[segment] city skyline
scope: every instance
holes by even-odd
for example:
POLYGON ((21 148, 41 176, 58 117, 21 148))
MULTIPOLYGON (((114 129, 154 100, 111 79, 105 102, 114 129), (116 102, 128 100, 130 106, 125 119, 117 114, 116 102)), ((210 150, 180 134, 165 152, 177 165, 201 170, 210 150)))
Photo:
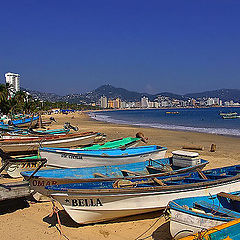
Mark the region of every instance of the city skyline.
POLYGON ((41 2, 24 0, 20 2, 15 1, 1 3, 0 20, 5 24, 1 24, 0 29, 4 34, 0 41, 1 58, 0 63, 0 77, 7 71, 20 73, 24 88, 34 89, 44 92, 52 92, 62 95, 73 93, 82 93, 93 90, 98 86, 108 83, 139 92, 157 93, 166 91, 180 94, 224 88, 235 89, 240 89, 240 71, 238 65, 240 54, 240 34, 238 28, 240 5, 239 1, 180 1, 175 0, 167 1, 130 1, 113 2, 108 0, 84 2, 78 1, 61 1, 41 2))

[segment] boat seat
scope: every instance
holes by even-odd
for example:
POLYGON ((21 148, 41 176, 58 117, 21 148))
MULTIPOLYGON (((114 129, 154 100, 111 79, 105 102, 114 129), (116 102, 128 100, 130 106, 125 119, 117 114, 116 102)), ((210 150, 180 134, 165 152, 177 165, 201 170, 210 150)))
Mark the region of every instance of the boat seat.
POLYGON ((219 205, 215 205, 211 203, 209 203, 205 201, 199 201, 194 203, 194 207, 205 211, 206 212, 211 213, 217 215, 219 215, 223 217, 240 218, 240 213, 238 213, 234 211, 232 211, 226 208, 224 208, 219 205))
POLYGON ((221 192, 217 194, 217 197, 220 198, 221 197, 222 198, 226 198, 231 200, 240 202, 240 196, 239 195, 235 195, 223 192, 221 192))
POLYGON ((125 169, 121 170, 121 171, 123 175, 124 177, 125 175, 125 177, 130 175, 139 176, 143 175, 143 174, 136 172, 135 172, 128 170, 123 170, 125 169))
POLYGON ((168 180, 170 181, 164 181, 164 184, 167 185, 182 185, 182 181, 174 181, 168 180))
POLYGON ((93 173, 93 176, 96 178, 100 178, 98 177, 103 178, 108 178, 108 176, 100 173, 93 173))
POLYGON ((236 175, 240 173, 240 170, 234 170, 227 172, 232 175, 236 175))
POLYGON ((227 175, 229 174, 224 175, 210 174, 205 174, 208 178, 213 179, 215 180, 216 178, 216 180, 219 179, 230 177, 234 176, 232 175, 227 175))
POLYGON ((183 180, 185 181, 183 182, 191 183, 195 183, 209 181, 209 179, 205 179, 199 178, 201 179, 197 178, 187 178, 183 180))

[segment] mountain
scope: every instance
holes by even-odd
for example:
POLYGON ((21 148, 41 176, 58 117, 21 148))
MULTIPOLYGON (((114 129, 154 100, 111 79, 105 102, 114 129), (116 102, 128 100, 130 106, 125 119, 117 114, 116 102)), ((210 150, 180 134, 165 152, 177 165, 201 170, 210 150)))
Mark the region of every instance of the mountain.
POLYGON ((235 102, 240 102, 240 89, 220 89, 218 90, 208 91, 204 92, 196 93, 185 94, 184 96, 186 97, 193 98, 204 98, 202 97, 208 98, 212 98, 216 97, 221 99, 224 103, 224 101, 228 101, 232 100, 235 102))
POLYGON ((180 95, 168 92, 163 92, 156 94, 141 93, 134 91, 129 91, 123 88, 117 88, 109 84, 101 86, 90 92, 85 93, 81 94, 71 94, 63 96, 58 95, 53 93, 42 93, 38 91, 29 90, 23 89, 30 93, 34 97, 46 101, 56 102, 57 101, 62 101, 72 103, 79 103, 88 104, 93 102, 97 102, 100 98, 100 97, 104 95, 108 98, 114 99, 119 98, 125 101, 140 101, 141 97, 146 96, 152 101, 158 97, 156 96, 163 96, 168 97, 172 99, 186 100, 190 98, 206 98, 213 97, 211 98, 217 97, 224 101, 228 101, 232 100, 235 102, 240 102, 240 89, 224 89, 195 93, 191 93, 183 95, 180 95))
POLYGON ((33 90, 25 89, 26 88, 21 88, 21 90, 28 92, 32 97, 40 100, 53 102, 62 101, 62 99, 63 97, 58 95, 54 93, 49 93, 41 92, 33 90))

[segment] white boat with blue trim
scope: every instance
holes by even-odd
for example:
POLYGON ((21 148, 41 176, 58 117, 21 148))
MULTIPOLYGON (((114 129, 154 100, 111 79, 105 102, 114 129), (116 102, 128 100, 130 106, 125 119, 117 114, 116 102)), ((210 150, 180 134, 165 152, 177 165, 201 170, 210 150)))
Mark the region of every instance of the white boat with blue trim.
POLYGON ((151 178, 144 178, 129 180, 122 179, 115 181, 105 181, 65 184, 45 187, 50 191, 51 197, 57 200, 64 208, 73 220, 81 224, 100 222, 109 220, 121 217, 133 215, 160 210, 167 206, 169 201, 180 198, 189 197, 213 195, 223 191, 228 193, 231 192, 240 191, 240 175, 237 170, 240 169, 240 165, 227 167, 182 174, 171 176, 166 176, 151 178))
POLYGON ((133 148, 121 149, 109 149, 91 150, 87 150, 64 148, 51 148, 43 147, 39 148, 39 153, 42 158, 47 158, 47 167, 62 168, 73 168, 86 167, 105 166, 123 164, 138 162, 143 162, 150 159, 154 160, 164 158, 168 148, 154 145, 149 146, 142 146, 133 148))

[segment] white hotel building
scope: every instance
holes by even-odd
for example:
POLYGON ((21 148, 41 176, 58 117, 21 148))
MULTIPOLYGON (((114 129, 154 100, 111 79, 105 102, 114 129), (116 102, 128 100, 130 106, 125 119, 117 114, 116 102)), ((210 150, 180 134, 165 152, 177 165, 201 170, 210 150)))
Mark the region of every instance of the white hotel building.
POLYGON ((8 72, 8 73, 5 74, 6 84, 7 82, 10 86, 11 92, 11 96, 13 96, 16 92, 20 90, 20 75, 18 74, 8 72))

